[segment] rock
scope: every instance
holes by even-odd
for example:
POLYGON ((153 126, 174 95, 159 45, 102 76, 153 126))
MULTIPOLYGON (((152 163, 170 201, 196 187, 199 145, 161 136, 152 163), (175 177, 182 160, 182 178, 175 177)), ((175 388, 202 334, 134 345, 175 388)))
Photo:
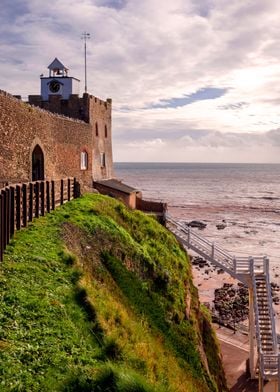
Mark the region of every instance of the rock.
POLYGON ((206 260, 205 260, 202 258, 197 256, 192 259, 192 263, 193 265, 197 265, 201 266, 200 265, 204 266, 206 264, 206 260))
POLYGON ((190 227, 202 229, 206 228, 207 224, 204 223, 204 222, 193 220, 195 221, 192 221, 188 223, 185 224, 190 227))
POLYGON ((224 272, 224 270, 222 269, 218 269, 217 272, 217 274, 223 274, 224 272))
POLYGON ((212 312, 218 322, 219 323, 226 324, 234 329, 236 324, 244 320, 248 317, 248 289, 243 285, 240 286, 229 283, 225 283, 222 288, 215 289, 214 293, 215 297, 213 303, 213 307, 212 312))
POLYGON ((226 228, 228 226, 224 223, 220 224, 217 224, 216 227, 218 230, 222 230, 226 228))

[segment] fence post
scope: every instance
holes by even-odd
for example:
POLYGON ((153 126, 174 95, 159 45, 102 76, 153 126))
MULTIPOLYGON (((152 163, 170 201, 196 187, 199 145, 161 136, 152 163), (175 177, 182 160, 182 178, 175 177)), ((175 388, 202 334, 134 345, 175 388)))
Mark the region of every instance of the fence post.
POLYGON ((64 183, 63 179, 61 179, 61 183, 60 194, 60 204, 63 205, 64 199, 64 183))
POLYGON ((50 211, 50 185, 49 181, 46 181, 46 207, 48 214, 50 211))
POLYGON ((41 216, 44 216, 45 214, 45 184, 43 180, 40 184, 40 191, 41 207, 41 216))
POLYGON ((3 229, 3 249, 5 250, 7 242, 6 231, 6 225, 7 221, 6 216, 7 209, 6 208, 6 191, 4 190, 2 190, 2 211, 3 229))
POLYGON ((40 183, 37 181, 35 184, 35 217, 38 218, 39 216, 39 194, 40 188, 39 190, 40 183))
POLYGON ((3 216, 2 199, 2 195, 0 192, 0 260, 2 263, 3 259, 3 216))
POLYGON ((214 259, 214 254, 215 246, 213 241, 211 249, 211 257, 213 261, 214 259))
POLYGON ((71 180, 69 177, 68 179, 67 189, 68 193, 68 201, 70 201, 71 197, 71 180))
POLYGON ((9 244, 10 240, 10 189, 8 188, 7 187, 5 191, 6 195, 6 210, 5 214, 6 220, 6 245, 9 244))
POLYGON ((34 185, 35 184, 31 183, 29 185, 29 222, 32 222, 33 218, 33 197, 34 189, 34 185))
POLYGON ((80 197, 80 186, 79 181, 78 183, 75 177, 74 180, 73 193, 73 197, 76 198, 80 197))
POLYGON ((55 208, 55 182, 53 179, 51 182, 51 207, 53 211, 55 208))
POLYGON ((22 186, 22 217, 23 227, 26 227, 27 225, 27 186, 28 185, 24 184, 22 186))
POLYGON ((10 187, 10 237, 13 237, 15 229, 15 189, 14 187, 10 187))
POLYGON ((16 229, 19 230, 21 229, 21 188, 18 184, 16 187, 16 229))

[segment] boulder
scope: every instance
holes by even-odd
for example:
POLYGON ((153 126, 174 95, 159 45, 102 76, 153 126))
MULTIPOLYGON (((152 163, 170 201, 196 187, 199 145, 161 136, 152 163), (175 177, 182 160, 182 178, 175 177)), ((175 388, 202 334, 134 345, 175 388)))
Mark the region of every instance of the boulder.
POLYGON ((191 227, 201 229, 207 228, 205 227, 208 225, 203 222, 194 220, 195 221, 192 221, 188 223, 185 224, 189 227, 191 227))

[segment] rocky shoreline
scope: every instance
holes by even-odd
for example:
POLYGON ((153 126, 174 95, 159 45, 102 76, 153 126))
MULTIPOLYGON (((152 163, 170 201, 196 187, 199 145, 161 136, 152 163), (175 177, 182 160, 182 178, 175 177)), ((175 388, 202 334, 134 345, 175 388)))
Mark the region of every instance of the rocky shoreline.
MULTIPOLYGON (((201 257, 197 256, 192 256, 190 257, 193 268, 194 278, 199 290, 200 294, 202 294, 201 299, 202 303, 211 311, 213 322, 234 329, 240 328, 240 326, 246 329, 246 325, 248 324, 248 308, 249 306, 248 291, 247 287, 243 284, 225 274, 223 270, 214 265, 211 264, 201 257), (207 296, 205 295, 205 291, 209 291, 207 296)), ((279 296, 280 292, 280 287, 276 282, 271 282, 271 291, 273 302, 276 306, 280 304, 280 300, 279 296)))

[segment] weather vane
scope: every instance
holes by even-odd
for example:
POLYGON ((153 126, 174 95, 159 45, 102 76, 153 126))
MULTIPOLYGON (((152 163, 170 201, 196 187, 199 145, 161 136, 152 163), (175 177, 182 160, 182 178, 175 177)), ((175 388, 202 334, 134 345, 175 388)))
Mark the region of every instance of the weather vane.
POLYGON ((84 32, 83 31, 81 38, 82 39, 84 40, 84 56, 85 72, 85 93, 87 93, 87 40, 90 39, 90 33, 84 32))

